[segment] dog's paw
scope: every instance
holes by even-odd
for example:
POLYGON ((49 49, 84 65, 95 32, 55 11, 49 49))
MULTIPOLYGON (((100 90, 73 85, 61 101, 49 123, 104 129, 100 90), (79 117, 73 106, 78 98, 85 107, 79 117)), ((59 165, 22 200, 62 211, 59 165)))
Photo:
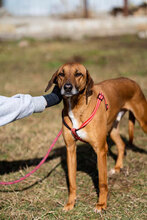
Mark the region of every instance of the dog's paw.
POLYGON ((100 209, 95 208, 94 211, 96 213, 97 213, 101 214, 102 210, 100 209))
POLYGON ((108 172, 108 176, 111 177, 112 175, 120 173, 122 170, 122 168, 116 167, 117 168, 113 168, 108 172))
POLYGON ((102 211, 105 211, 106 209, 106 205, 105 204, 101 205, 102 204, 97 204, 94 210, 95 213, 99 213, 101 216, 102 211))
POLYGON ((115 174, 116 172, 116 170, 114 168, 112 169, 108 172, 108 176, 111 176, 115 174))
POLYGON ((64 207, 63 210, 65 211, 69 211, 73 209, 74 208, 74 204, 76 203, 72 202, 71 203, 67 203, 64 207))

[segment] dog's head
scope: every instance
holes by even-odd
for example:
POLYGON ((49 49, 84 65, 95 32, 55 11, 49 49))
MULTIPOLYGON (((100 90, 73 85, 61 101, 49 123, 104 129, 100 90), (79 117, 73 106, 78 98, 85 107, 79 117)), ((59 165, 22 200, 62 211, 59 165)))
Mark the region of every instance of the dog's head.
POLYGON ((88 71, 82 64, 76 63, 68 63, 63 65, 53 74, 53 75, 51 79, 48 83, 48 85, 46 89, 45 88, 45 93, 53 84, 57 84, 61 91, 61 95, 65 97, 70 97, 74 95, 76 95, 83 92, 84 90, 86 91, 86 95, 87 97, 91 95, 91 90, 94 84, 94 83, 88 71))

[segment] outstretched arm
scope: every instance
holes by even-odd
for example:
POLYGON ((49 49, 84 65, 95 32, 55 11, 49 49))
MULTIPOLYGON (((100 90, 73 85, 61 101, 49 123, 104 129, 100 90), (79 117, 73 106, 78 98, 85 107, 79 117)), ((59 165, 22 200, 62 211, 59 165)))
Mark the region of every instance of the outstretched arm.
POLYGON ((14 96, 10 97, 0 96, 0 126, 2 126, 11 122, 28 116, 34 113, 45 111, 43 110, 47 107, 49 107, 58 104, 62 99, 60 92, 57 86, 55 86, 52 92, 52 93, 49 94, 44 96, 32 97, 31 95, 27 94, 26 95, 22 94, 18 94, 14 96))

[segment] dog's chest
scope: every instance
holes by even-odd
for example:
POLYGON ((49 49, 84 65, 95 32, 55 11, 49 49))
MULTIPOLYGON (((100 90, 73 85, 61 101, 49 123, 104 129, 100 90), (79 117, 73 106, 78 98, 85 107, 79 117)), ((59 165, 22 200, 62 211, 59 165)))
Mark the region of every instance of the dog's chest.
MULTIPOLYGON (((73 129, 74 128, 78 129, 79 128, 81 124, 79 122, 75 117, 73 112, 71 108, 71 103, 69 98, 69 105, 68 114, 72 122, 73 125, 73 129)), ((81 130, 80 130, 76 132, 78 136, 82 139, 85 139, 87 135, 85 131, 84 132, 82 128, 81 130)))

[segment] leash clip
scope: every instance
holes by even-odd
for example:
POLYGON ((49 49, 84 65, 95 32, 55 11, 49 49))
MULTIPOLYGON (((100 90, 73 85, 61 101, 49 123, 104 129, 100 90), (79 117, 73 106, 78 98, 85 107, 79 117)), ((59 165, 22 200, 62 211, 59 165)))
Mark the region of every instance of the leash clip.
POLYGON ((73 136, 75 139, 75 140, 79 140, 85 143, 87 143, 87 142, 80 138, 76 132, 77 131, 80 129, 71 128, 71 132, 73 136))
POLYGON ((78 135, 77 136, 76 129, 75 128, 71 128, 71 132, 73 136, 73 137, 77 139, 78 135))

